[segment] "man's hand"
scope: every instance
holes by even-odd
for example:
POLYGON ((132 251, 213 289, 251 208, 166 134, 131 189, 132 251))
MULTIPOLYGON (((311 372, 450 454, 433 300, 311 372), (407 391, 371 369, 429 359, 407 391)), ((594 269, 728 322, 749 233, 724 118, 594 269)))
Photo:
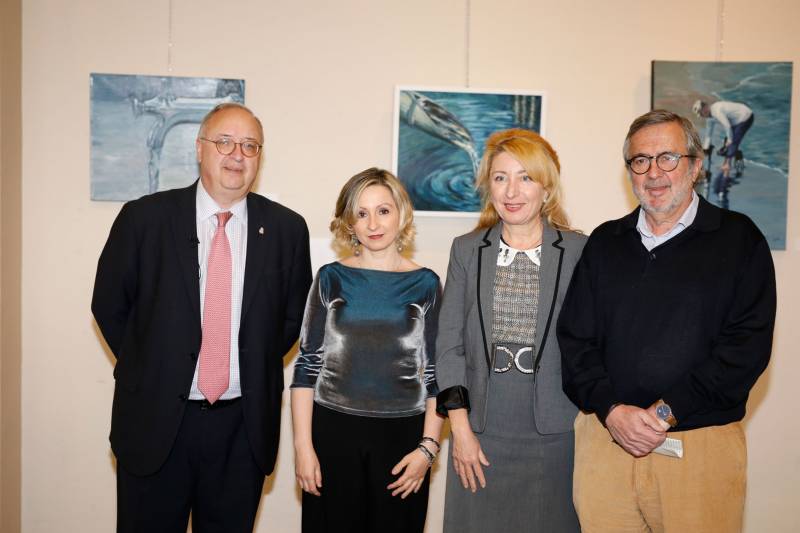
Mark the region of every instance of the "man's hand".
POLYGON ((627 452, 635 457, 641 457, 647 455, 666 440, 666 432, 661 422, 655 415, 654 408, 645 410, 635 406, 620 404, 613 408, 606 418, 606 426, 614 440, 627 452))

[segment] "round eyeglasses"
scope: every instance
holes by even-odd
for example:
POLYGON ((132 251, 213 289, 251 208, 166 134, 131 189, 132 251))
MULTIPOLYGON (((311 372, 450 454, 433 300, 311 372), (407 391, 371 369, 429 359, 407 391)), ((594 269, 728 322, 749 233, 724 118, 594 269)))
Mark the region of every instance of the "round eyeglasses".
POLYGON ((663 171, 668 172, 675 170, 682 158, 693 159, 698 157, 686 154, 681 154, 670 152, 663 152, 654 156, 650 156, 639 154, 629 159, 625 160, 626 164, 635 174, 642 175, 649 171, 651 167, 652 160, 655 160, 657 167, 663 171))
POLYGON ((198 137, 199 140, 215 144, 218 152, 222 155, 231 155, 235 150, 237 145, 240 147, 242 154, 246 157, 254 157, 258 155, 262 146, 262 145, 255 141, 251 140, 247 140, 240 142, 236 142, 230 138, 224 137, 217 140, 213 140, 202 137, 198 137))

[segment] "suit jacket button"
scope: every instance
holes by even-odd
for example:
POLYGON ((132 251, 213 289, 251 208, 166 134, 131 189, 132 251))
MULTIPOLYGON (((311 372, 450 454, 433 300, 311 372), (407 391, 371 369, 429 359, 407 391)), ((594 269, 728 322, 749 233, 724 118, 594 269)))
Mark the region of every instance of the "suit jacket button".
POLYGON ((178 397, 178 399, 185 402, 188 398, 187 395, 183 394, 179 394, 178 397))

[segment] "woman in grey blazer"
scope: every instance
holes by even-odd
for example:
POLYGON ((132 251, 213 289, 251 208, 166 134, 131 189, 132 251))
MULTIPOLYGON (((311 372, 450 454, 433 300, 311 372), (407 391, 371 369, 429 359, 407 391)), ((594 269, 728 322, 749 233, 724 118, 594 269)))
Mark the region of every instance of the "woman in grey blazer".
POLYGON ((450 471, 447 478, 444 532, 540 531, 557 532, 580 531, 572 504, 573 424, 577 411, 562 391, 559 347, 555 335, 555 322, 586 237, 571 230, 561 204, 560 169, 557 154, 545 139, 530 130, 512 129, 490 135, 478 172, 477 185, 484 201, 477 229, 453 240, 437 338, 437 410, 451 420, 450 471))

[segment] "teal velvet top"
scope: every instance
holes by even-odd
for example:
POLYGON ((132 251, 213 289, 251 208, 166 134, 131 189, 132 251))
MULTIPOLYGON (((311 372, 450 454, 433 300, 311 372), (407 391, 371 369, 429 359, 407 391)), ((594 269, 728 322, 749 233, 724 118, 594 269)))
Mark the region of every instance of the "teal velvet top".
POLYGON ((441 290, 438 275, 426 268, 404 272, 382 271, 349 267, 335 262, 323 266, 316 275, 307 302, 300 338, 300 351, 295 365, 292 387, 314 387, 314 401, 331 409, 350 414, 375 417, 401 417, 424 413, 426 399, 437 395, 434 354, 441 290))

